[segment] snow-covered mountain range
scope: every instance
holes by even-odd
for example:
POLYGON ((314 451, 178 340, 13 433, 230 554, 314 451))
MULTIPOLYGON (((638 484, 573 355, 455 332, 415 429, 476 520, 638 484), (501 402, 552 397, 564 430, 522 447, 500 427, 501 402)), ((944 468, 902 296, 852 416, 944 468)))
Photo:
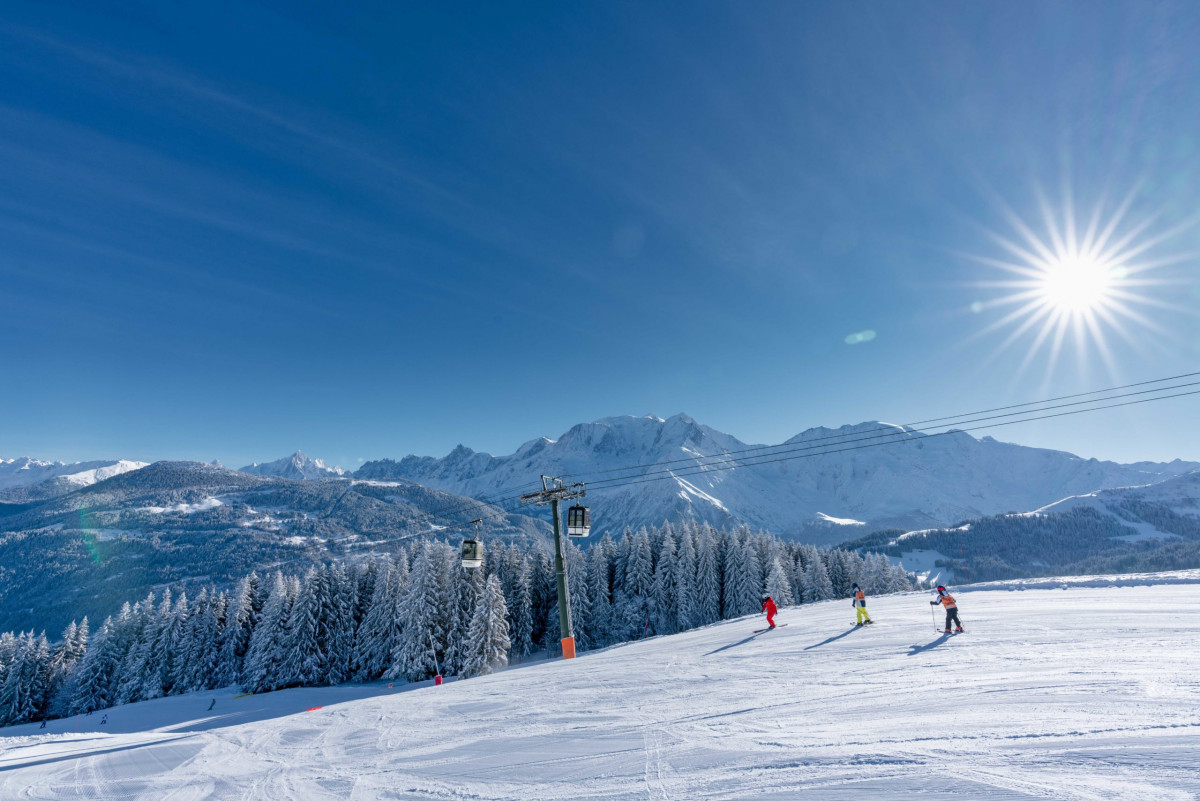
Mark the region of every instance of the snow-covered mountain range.
POLYGON ((111 477, 145 467, 150 463, 121 459, 66 463, 59 461, 44 461, 26 457, 9 459, 0 458, 0 493, 46 485, 35 494, 46 497, 93 484, 111 477))
POLYGON ((668 419, 651 416, 612 417, 575 426, 557 439, 533 439, 508 456, 491 456, 460 445, 443 458, 410 456, 398 461, 387 459, 365 463, 354 475, 359 478, 404 479, 469 497, 501 497, 544 474, 592 482, 588 497, 595 527, 612 530, 666 520, 695 519, 717 524, 744 523, 819 544, 834 544, 881 528, 931 528, 985 515, 1036 509, 1063 498, 1108 488, 1152 483, 1200 468, 1195 462, 1119 464, 971 436, 963 431, 938 436, 880 422, 808 430, 769 450, 741 454, 763 464, 733 469, 701 458, 758 448, 680 414, 668 419), (672 462, 648 477, 665 479, 604 488, 603 480, 619 476, 637 478, 640 471, 605 473, 628 465, 651 465, 672 462))
POLYGON ((311 458, 302 451, 298 450, 291 456, 265 463, 256 463, 240 468, 241 472, 254 475, 308 480, 341 477, 349 472, 338 466, 329 466, 320 458, 311 458))
MULTIPOLYGON (((298 451, 286 458, 243 466, 241 474, 312 481, 345 478, 411 482, 471 498, 512 499, 543 474, 588 482, 594 524, 600 531, 689 519, 723 525, 742 523, 824 546, 854 539, 876 530, 937 528, 988 515, 1035 510, 1069 497, 1119 487, 1151 484, 1200 468, 1198 462, 1120 464, 972 436, 962 431, 937 436, 882 422, 809 429, 775 446, 752 445, 680 414, 667 419, 651 416, 618 416, 574 426, 555 440, 540 436, 507 455, 495 456, 460 445, 443 458, 416 456, 367 462, 353 473, 298 451)), ((72 465, 23 459, 0 461, 0 501, 28 501, 54 497, 112 475, 146 466, 134 461, 83 462, 72 465)), ((511 512, 538 513, 509 502, 511 512)))

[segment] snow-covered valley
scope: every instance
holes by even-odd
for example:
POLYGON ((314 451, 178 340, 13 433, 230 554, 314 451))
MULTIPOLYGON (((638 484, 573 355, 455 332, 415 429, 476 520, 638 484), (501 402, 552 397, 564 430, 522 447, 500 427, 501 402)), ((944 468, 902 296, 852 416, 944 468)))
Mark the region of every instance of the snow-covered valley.
POLYGON ((1019 582, 956 589, 966 634, 950 637, 935 633, 927 595, 917 592, 869 600, 875 626, 856 630, 846 600, 785 609, 778 619, 788 627, 754 636, 759 620, 746 618, 585 654, 576 660, 535 663, 440 687, 368 685, 301 689, 237 698, 234 691, 187 695, 113 708, 101 727, 102 713, 4 729, 0 738, 0 798, 240 799, 245 798, 338 799, 927 798, 1190 799, 1200 792, 1195 755, 1200 744, 1200 648, 1200 570, 1168 575, 1019 582))

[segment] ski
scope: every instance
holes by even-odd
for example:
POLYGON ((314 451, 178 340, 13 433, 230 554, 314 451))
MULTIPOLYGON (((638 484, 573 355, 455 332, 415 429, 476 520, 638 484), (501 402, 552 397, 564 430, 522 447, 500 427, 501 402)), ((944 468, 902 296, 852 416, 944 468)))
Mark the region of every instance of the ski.
MULTIPOLYGON (((758 629, 753 631, 754 634, 761 633, 772 629, 768 627, 766 628, 758 629)), ((787 622, 782 624, 778 624, 773 628, 780 628, 788 626, 787 622)))

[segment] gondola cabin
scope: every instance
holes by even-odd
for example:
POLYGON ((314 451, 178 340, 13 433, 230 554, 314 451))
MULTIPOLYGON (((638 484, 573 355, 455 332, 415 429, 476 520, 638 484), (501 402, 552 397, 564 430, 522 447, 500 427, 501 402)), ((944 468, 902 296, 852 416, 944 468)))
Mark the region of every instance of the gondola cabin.
POLYGON ((590 512, 588 507, 576 505, 569 508, 567 518, 567 533, 569 537, 588 537, 590 533, 590 512))
POLYGON ((482 542, 477 539, 467 539, 462 542, 461 549, 461 560, 463 568, 472 569, 476 569, 482 567, 484 556, 484 547, 482 542))

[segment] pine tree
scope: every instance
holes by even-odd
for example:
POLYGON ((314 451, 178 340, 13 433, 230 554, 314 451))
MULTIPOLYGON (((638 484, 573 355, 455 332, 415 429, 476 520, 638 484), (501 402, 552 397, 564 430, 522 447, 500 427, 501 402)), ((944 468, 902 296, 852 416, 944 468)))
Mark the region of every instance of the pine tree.
POLYGON ((171 685, 177 693, 196 689, 193 685, 193 680, 199 680, 201 668, 198 664, 201 654, 203 636, 199 630, 202 618, 206 613, 209 601, 208 589, 204 588, 192 603, 184 625, 179 645, 180 650, 171 656, 171 685))
POLYGON ((684 630, 700 625, 699 620, 696 585, 696 554, 692 534, 689 527, 682 527, 679 537, 679 545, 672 566, 676 595, 677 618, 679 627, 684 630))
POLYGON ((281 687, 282 667, 286 653, 285 648, 290 641, 289 619, 291 615, 293 585, 277 571, 271 580, 267 598, 261 612, 261 619, 251 636, 242 673, 242 687, 245 692, 257 693, 270 691, 281 687))
POLYGON ((658 634, 672 634, 680 631, 678 587, 676 583, 677 556, 673 533, 664 527, 654 575, 654 583, 652 595, 653 613, 652 617, 654 631, 658 634))
POLYGON ((437 673, 446 646, 445 599, 442 595, 433 545, 426 543, 415 554, 408 584, 400 599, 399 610, 404 625, 395 645, 386 678, 404 677, 412 681, 420 681, 431 677, 437 673))
POLYGON ((495 576, 490 576, 484 585, 477 601, 469 627, 463 672, 467 676, 485 675, 507 664, 507 653, 511 646, 507 616, 508 612, 500 583, 495 576))
MULTIPOLYGON (((114 703, 125 703, 142 700, 146 677, 153 669, 154 659, 153 648, 162 624, 160 610, 155 601, 155 596, 152 591, 144 600, 135 606, 123 632, 127 647, 115 677, 118 682, 114 703)), ((163 602, 169 613, 170 603, 170 589, 165 592, 163 602)))
POLYGON ((765 592, 773 598, 778 607, 790 606, 794 604, 794 600, 788 576, 782 565, 780 557, 774 557, 766 580, 765 592))
POLYGON ((457 675, 462 671, 465 661, 468 632, 474 613, 475 604, 483 588, 483 577, 485 568, 469 569, 456 565, 448 569, 453 578, 445 591, 450 599, 447 618, 448 626, 447 646, 442 665, 443 673, 457 675))
POLYGON ((130 630, 135 613, 129 604, 124 603, 116 619, 110 617, 106 618, 99 632, 92 638, 83 656, 77 664, 73 675, 69 681, 71 688, 68 710, 70 714, 87 713, 108 707, 116 703, 120 668, 129 646, 130 630))
POLYGON ((722 584, 716 542, 710 527, 706 524, 700 527, 695 538, 696 554, 696 625, 706 625, 720 620, 722 612, 722 584))
POLYGON ((256 573, 252 572, 239 582, 229 601, 219 644, 220 656, 213 684, 217 687, 228 686, 237 683, 240 679, 251 636, 261 614, 261 607, 257 599, 259 579, 256 573))
POLYGON ((587 558, 583 551, 572 542, 565 542, 568 576, 568 592, 577 647, 581 650, 595 648, 598 637, 593 616, 587 570, 587 558))
POLYGON ((607 555, 602 547, 592 547, 587 554, 587 587, 591 620, 590 647, 599 647, 611 641, 612 611, 612 602, 610 590, 610 567, 607 555))
POLYGON ((72 693, 71 678, 79 661, 86 651, 89 635, 88 617, 84 617, 79 625, 72 621, 64 631, 61 641, 52 650, 48 671, 50 701, 48 712, 55 716, 66 715, 72 693))
POLYGON ((290 611, 288 622, 289 634, 280 671, 280 686, 314 685, 322 682, 327 654, 323 635, 326 622, 323 618, 327 590, 324 572, 311 567, 305 575, 290 611))
POLYGON ((372 596, 361 624, 356 632, 353 661, 354 678, 358 681, 372 681, 381 677, 391 664, 391 658, 400 630, 400 621, 397 605, 401 588, 397 568, 390 558, 386 558, 377 563, 372 596))
POLYGON ((833 592, 833 587, 829 579, 823 559, 817 558, 811 561, 806 569, 803 577, 802 590, 804 601, 810 603, 828 600, 834 597, 833 592))
POLYGON ((844 597, 849 595, 850 585, 852 580, 846 562, 842 557, 844 552, 837 549, 825 551, 822 555, 832 589, 831 597, 844 597))
POLYGON ((758 572, 757 565, 752 563, 753 549, 748 543, 740 544, 735 539, 727 544, 723 585, 724 593, 723 602, 724 614, 727 619, 757 612, 761 607, 760 591, 754 578, 758 572))
MULTIPOLYGON (((150 661, 142 695, 143 698, 151 699, 181 691, 175 689, 175 679, 181 672, 181 648, 190 612, 186 592, 181 592, 178 599, 167 608, 158 631, 158 636, 153 645, 154 659, 150 661)), ((170 599, 169 595, 165 595, 163 607, 167 607, 170 599)))
POLYGON ((531 565, 524 555, 517 552, 515 559, 515 574, 512 579, 512 584, 505 597, 511 617, 510 633, 512 653, 516 656, 527 656, 534 650, 532 589, 531 588, 531 565))
POLYGON ((653 574, 653 561, 648 531, 643 527, 630 538, 626 550, 623 580, 615 593, 618 597, 617 611, 623 631, 622 638, 639 639, 646 636, 649 625, 649 610, 654 587, 653 574))
POLYGON ((328 633, 328 661, 326 681, 330 684, 338 684, 349 680, 352 673, 352 661, 358 603, 357 592, 359 582, 340 564, 334 564, 330 570, 330 619, 328 633))

